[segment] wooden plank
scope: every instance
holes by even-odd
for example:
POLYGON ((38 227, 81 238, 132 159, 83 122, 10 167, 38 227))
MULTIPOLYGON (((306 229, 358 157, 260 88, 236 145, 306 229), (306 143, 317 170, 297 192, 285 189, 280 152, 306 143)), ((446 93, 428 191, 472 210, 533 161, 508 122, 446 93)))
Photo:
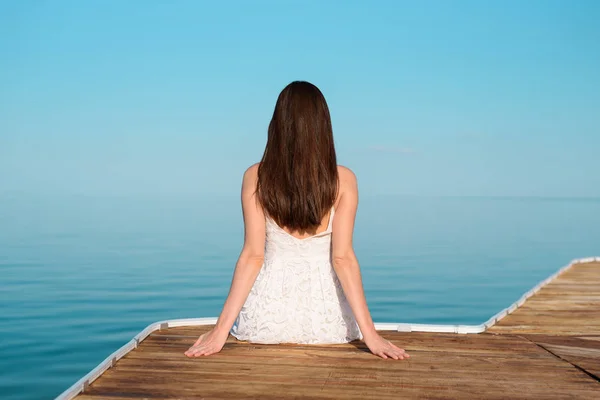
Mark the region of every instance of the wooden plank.
POLYGON ((450 371, 434 371, 428 374, 418 373, 409 374, 409 368, 401 374, 391 374, 384 369, 377 372, 347 374, 335 368, 314 373, 310 376, 299 376, 284 373, 274 376, 257 369, 234 378, 217 374, 206 376, 181 371, 165 374, 160 372, 141 375, 136 371, 129 375, 117 368, 108 372, 92 388, 91 393, 100 393, 113 392, 128 393, 133 387, 133 394, 152 395, 160 393, 166 396, 188 396, 192 393, 207 397, 218 396, 233 398, 258 396, 262 398, 298 397, 307 398, 397 398, 400 393, 407 398, 422 397, 425 392, 430 397, 478 398, 484 393, 486 398, 520 398, 520 393, 526 393, 533 398, 562 398, 578 394, 580 398, 593 398, 598 388, 582 378, 570 380, 560 379, 561 374, 541 381, 533 370, 528 374, 513 373, 510 377, 499 377, 493 372, 478 374, 463 374, 450 371))
POLYGON ((371 354, 363 342, 335 345, 262 345, 239 341, 230 336, 222 352, 208 357, 188 358, 183 354, 203 332, 210 330, 213 326, 192 326, 163 329, 153 333, 94 382, 76 399, 85 400, 111 399, 115 400, 146 399, 205 399, 244 398, 267 399, 293 398, 304 399, 452 399, 456 398, 517 399, 595 399, 600 398, 600 384, 597 377, 600 370, 600 263, 574 265, 534 295, 521 307, 482 334, 463 334, 381 331, 381 335, 409 352, 412 358, 401 361, 380 359, 371 354))
POLYGON ((561 359, 578 367, 596 379, 600 376, 600 263, 576 264, 545 286, 522 306, 490 328, 487 332, 501 334, 519 334, 561 359))
POLYGON ((356 346, 349 344, 330 346, 260 345, 234 341, 229 343, 223 351, 213 356, 188 359, 183 353, 196 332, 177 328, 168 335, 164 331, 153 334, 135 350, 128 354, 89 388, 86 394, 100 397, 115 394, 122 396, 155 396, 160 393, 161 398, 190 398, 194 395, 210 398, 279 398, 284 397, 309 398, 378 398, 385 399, 398 398, 399 393, 405 398, 421 398, 425 392, 428 398, 479 398, 484 393, 486 398, 506 398, 507 394, 516 399, 525 391, 530 397, 559 398, 576 395, 580 398, 593 398, 598 384, 569 364, 561 361, 527 339, 511 335, 469 335, 383 332, 390 339, 401 339, 412 352, 412 358, 406 361, 382 360, 366 352, 363 345, 356 346), (520 389, 506 390, 507 386, 520 389))
POLYGON ((565 336, 543 335, 523 335, 527 338, 561 358, 571 363, 580 367, 600 380, 600 335, 579 337, 575 336, 565 336))
POLYGON ((502 319, 493 326, 486 331, 493 333, 529 334, 564 335, 570 335, 600 334, 600 262, 575 264, 541 289, 532 297, 526 301, 524 305, 502 319))

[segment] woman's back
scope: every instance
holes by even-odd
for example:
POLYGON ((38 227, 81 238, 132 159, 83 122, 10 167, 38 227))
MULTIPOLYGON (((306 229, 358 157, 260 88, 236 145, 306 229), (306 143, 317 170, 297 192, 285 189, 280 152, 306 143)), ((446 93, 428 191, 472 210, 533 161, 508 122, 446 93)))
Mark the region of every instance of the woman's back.
POLYGON ((335 208, 331 207, 325 225, 325 229, 305 237, 298 237, 282 228, 271 217, 265 216, 265 250, 264 263, 245 303, 231 331, 232 335, 241 340, 246 340, 258 343, 344 343, 361 337, 359 329, 332 265, 331 243, 335 208))

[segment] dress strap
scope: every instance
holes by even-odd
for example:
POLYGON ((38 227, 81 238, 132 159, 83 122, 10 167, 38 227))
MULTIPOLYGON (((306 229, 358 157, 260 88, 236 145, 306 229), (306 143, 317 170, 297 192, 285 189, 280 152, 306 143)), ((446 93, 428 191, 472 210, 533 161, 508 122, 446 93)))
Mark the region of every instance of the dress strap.
POLYGON ((333 218, 335 211, 335 209, 332 205, 330 212, 329 220, 328 221, 328 225, 326 231, 327 232, 331 232, 332 228, 332 224, 333 218))

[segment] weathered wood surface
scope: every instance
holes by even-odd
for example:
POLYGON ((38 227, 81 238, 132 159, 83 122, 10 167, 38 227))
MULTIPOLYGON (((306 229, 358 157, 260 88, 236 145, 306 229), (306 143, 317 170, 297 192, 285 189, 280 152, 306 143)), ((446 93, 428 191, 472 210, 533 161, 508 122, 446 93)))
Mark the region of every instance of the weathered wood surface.
POLYGON ((126 355, 76 398, 80 400, 114 399, 181 399, 244 398, 277 399, 284 398, 319 399, 394 399, 402 398, 443 399, 565 399, 600 399, 600 343, 600 264, 577 264, 531 298, 520 308, 483 334, 468 334, 381 332, 384 336, 409 352, 412 358, 401 361, 380 359, 370 354, 362 343, 323 346, 289 345, 260 345, 240 342, 231 337, 222 351, 214 356, 189 359, 183 353, 208 326, 170 328, 152 333, 139 347, 126 355))
POLYGON ((185 328, 181 327, 156 332, 104 374, 78 399, 98 399, 116 395, 122 398, 270 398, 387 399, 410 398, 567 398, 598 398, 600 384, 578 369, 563 361, 526 339, 511 335, 493 335, 489 334, 469 335, 386 332, 382 335, 410 351, 411 359, 402 361, 376 359, 361 343, 333 346, 255 345, 230 339, 221 353, 205 358, 189 359, 182 354, 207 327, 185 328))
POLYGON ((592 336, 581 336, 545 335, 538 334, 534 335, 522 335, 532 341, 541 347, 561 358, 577 366, 596 378, 600 380, 600 334, 592 336))
POLYGON ((511 314, 505 317, 488 330, 488 332, 499 333, 542 334, 554 335, 583 336, 600 334, 600 262, 575 264, 568 269, 530 298, 524 304, 511 314))
POLYGON ((567 362, 571 363, 597 379, 600 377, 600 262, 575 264, 543 288, 511 314, 502 319, 486 332, 492 333, 507 334, 517 334, 532 341, 567 362))

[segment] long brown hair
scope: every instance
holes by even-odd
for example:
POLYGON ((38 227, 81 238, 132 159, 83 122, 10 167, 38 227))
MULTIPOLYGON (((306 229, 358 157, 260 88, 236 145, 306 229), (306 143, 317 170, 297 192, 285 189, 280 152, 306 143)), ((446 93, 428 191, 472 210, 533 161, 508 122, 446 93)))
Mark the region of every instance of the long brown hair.
POLYGON ((263 156, 258 168, 257 196, 265 214, 271 217, 277 224, 290 230, 303 232, 317 229, 324 217, 335 203, 338 190, 338 174, 331 120, 328 106, 322 92, 313 84, 302 81, 294 81, 284 88, 278 98, 268 130, 268 139, 263 156))

